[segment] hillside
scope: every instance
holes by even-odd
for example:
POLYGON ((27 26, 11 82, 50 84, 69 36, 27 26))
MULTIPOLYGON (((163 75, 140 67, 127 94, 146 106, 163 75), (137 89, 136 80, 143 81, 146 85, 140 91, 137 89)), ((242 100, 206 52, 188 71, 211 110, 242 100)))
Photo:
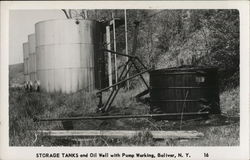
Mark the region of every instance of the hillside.
POLYGON ((9 65, 9 79, 10 85, 15 84, 22 84, 24 81, 24 72, 23 74, 24 67, 23 63, 18 63, 20 64, 9 65))

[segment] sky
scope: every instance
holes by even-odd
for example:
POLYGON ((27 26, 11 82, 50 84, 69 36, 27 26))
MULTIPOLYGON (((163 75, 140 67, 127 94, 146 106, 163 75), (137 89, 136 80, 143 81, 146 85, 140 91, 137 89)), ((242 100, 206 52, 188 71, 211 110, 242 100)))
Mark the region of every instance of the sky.
POLYGON ((66 18, 62 10, 12 10, 10 11, 9 24, 9 65, 14 64, 23 63, 23 46, 22 48, 23 43, 27 42, 28 40, 28 35, 34 33, 35 29, 35 23, 36 23, 40 21, 51 19, 62 19, 66 18))

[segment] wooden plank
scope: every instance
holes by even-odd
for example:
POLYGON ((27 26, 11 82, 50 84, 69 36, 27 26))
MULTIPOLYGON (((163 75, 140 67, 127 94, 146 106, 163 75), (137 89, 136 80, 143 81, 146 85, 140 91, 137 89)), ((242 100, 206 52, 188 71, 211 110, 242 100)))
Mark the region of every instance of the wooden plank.
MULTIPOLYGON (((45 136, 60 137, 97 137, 101 136, 110 137, 114 137, 118 138, 125 137, 131 137, 136 136, 136 135, 145 133, 145 131, 135 130, 136 131, 128 130, 39 130, 35 132, 39 135, 45 136)), ((155 139, 196 139, 204 136, 204 134, 203 133, 192 130, 190 131, 150 131, 150 132, 155 139)))

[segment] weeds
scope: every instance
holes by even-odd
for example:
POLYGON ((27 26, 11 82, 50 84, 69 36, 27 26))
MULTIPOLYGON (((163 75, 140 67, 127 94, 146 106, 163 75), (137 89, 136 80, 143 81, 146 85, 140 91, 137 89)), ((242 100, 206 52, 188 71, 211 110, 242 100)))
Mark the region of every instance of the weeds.
MULTIPOLYGON (((10 140, 9 142, 11 146, 66 146, 79 145, 71 139, 60 139, 45 137, 38 137, 35 143, 33 142, 36 138, 32 130, 51 129, 58 130, 63 129, 61 122, 40 122, 34 123, 32 119, 35 116, 42 118, 71 117, 93 115, 95 114, 98 101, 94 93, 79 92, 71 94, 26 92, 22 90, 14 89, 10 89, 9 100, 9 130, 10 140)), ((183 123, 183 129, 195 129, 204 133, 206 135, 202 139, 182 142, 170 139, 163 141, 155 141, 150 132, 152 130, 179 130, 179 122, 163 121, 157 121, 153 119, 145 118, 127 118, 129 119, 107 120, 95 120, 73 121, 73 125, 74 129, 79 130, 142 130, 143 132, 130 138, 120 138, 98 137, 84 140, 81 145, 88 146, 156 146, 154 145, 174 146, 189 145, 196 146, 223 145, 228 146, 239 145, 239 124, 237 123, 231 125, 221 126, 209 126, 201 120, 190 122, 187 121, 183 123)), ((126 91, 122 89, 114 101, 110 114, 144 114, 149 113, 149 106, 136 101, 133 97, 140 92, 140 89, 126 91)), ((226 91, 221 94, 220 99, 222 112, 231 115, 238 115, 239 111, 239 88, 236 88, 229 91, 226 91)), ((108 98, 109 92, 103 93, 104 102, 108 98)))
POLYGON ((225 91, 221 94, 220 99, 221 109, 223 113, 229 116, 239 116, 240 111, 239 108, 240 110, 239 103, 240 105, 240 100, 239 87, 235 87, 237 88, 234 88, 230 90, 225 91))

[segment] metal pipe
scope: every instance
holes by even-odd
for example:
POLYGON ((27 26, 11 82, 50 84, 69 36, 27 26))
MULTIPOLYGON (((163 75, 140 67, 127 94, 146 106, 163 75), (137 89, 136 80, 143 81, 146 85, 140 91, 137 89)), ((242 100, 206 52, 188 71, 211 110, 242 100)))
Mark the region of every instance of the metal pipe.
POLYGON ((62 9, 62 10, 64 13, 67 19, 70 19, 71 18, 68 14, 66 10, 67 9, 62 9))
POLYGON ((120 81, 115 84, 113 84, 113 85, 100 90, 100 91, 97 92, 97 94, 101 92, 105 91, 112 87, 116 86, 126 81, 138 76, 151 70, 152 69, 148 69, 146 70, 141 72, 130 77, 120 81))
POLYGON ((140 64, 145 68, 143 69, 147 69, 147 68, 138 57, 135 57, 135 59, 137 59, 140 64))
POLYGON ((105 53, 105 51, 111 53, 111 54, 115 54, 127 57, 137 59, 135 60, 139 60, 137 61, 142 65, 144 69, 148 69, 147 68, 137 56, 128 55, 113 51, 112 50, 102 49, 105 53))
POLYGON ((42 119, 36 118, 33 119, 34 122, 45 121, 65 121, 82 120, 86 120, 95 119, 99 120, 108 119, 112 119, 129 118, 143 118, 154 117, 171 116, 179 116, 183 115, 184 116, 201 115, 206 115, 210 113, 208 112, 190 112, 188 113, 171 113, 157 114, 153 114, 135 115, 123 115, 105 116, 101 116, 83 117, 74 117, 56 118, 46 118, 42 119))
POLYGON ((106 106, 104 108, 103 112, 107 112, 109 109, 112 103, 118 92, 120 88, 120 86, 117 86, 119 87, 115 90, 114 95, 113 94, 111 98, 111 96, 109 97, 110 101, 111 102, 108 101, 106 106))
POLYGON ((127 57, 132 58, 137 58, 134 56, 128 55, 117 52, 111 50, 103 49, 102 50, 104 51, 112 53, 110 54, 115 54, 127 57))
MULTIPOLYGON (((140 75, 140 76, 147 88, 148 90, 149 88, 149 87, 146 81, 142 75, 140 75)), ((139 69, 133 60, 132 61, 132 62, 138 73, 139 73, 140 70, 139 69)))
POLYGON ((142 65, 144 69, 148 69, 147 68, 137 56, 128 55, 113 51, 112 50, 102 49, 105 53, 105 51, 111 53, 111 54, 115 54, 127 57, 132 58, 136 58, 134 59, 138 60, 138 62, 142 65))
MULTIPOLYGON (((104 108, 104 112, 107 112, 114 100, 117 94, 121 87, 118 85, 118 89, 116 91, 114 95, 111 99, 110 103, 105 107, 107 108, 104 108)), ((124 78, 126 77, 132 65, 132 63, 129 67, 129 70, 126 71, 124 78)), ((122 75, 121 76, 122 78, 122 75)))
POLYGON ((104 105, 100 110, 102 110, 104 107, 105 109, 108 104, 111 98, 115 92, 117 90, 113 89, 112 90, 110 96, 109 95, 108 99, 104 105))
MULTIPOLYGON (((113 89, 108 99, 103 108, 106 108, 107 107, 110 100, 113 95, 115 89, 113 89)), ((122 75, 125 71, 127 65, 128 65, 130 61, 131 60, 127 61, 120 76, 119 79, 122 78, 122 75)))

